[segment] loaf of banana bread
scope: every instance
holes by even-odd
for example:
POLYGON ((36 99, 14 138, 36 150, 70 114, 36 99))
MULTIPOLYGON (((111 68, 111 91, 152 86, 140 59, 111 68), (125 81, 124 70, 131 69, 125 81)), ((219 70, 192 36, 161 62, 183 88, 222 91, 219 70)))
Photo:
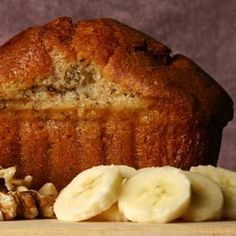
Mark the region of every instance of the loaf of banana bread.
POLYGON ((216 164, 219 152, 223 127, 233 118, 233 102, 224 89, 192 61, 183 55, 173 55, 168 47, 146 35, 112 19, 86 20, 73 24, 70 18, 59 18, 45 25, 31 28, 19 34, 0 47, 0 165, 4 167, 18 165, 18 176, 31 175, 35 176, 35 187, 51 180, 59 189, 64 186, 79 172, 92 166, 104 164, 126 164, 137 168, 141 167, 169 165, 186 169, 193 165, 206 164, 216 164))

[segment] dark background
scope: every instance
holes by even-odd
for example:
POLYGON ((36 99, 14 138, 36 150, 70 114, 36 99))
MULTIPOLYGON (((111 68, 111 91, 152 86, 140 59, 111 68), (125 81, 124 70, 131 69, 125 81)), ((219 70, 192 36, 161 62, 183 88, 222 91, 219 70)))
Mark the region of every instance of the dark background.
MULTIPOLYGON (((236 0, 119 0, 97 0, 25 0, 0 0, 0 45, 15 34, 30 26, 46 23, 50 19, 61 16, 71 16, 74 21, 86 18, 90 18, 111 17, 119 20, 151 35, 171 48, 174 54, 179 52, 189 57, 195 61, 223 86, 236 102, 236 0)), ((224 129, 219 165, 236 170, 236 118, 224 129)))

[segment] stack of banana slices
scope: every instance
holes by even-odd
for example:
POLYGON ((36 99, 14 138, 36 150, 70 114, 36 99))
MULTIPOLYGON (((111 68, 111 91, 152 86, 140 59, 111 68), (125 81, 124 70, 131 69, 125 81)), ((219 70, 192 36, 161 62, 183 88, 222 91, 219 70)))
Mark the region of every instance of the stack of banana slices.
POLYGON ((165 223, 180 219, 194 222, 224 219, 236 219, 236 173, 228 170, 211 166, 201 166, 193 167, 188 171, 184 171, 170 166, 145 168, 137 170, 127 166, 115 165, 109 166, 97 166, 86 170, 75 177, 70 184, 63 189, 58 196, 54 205, 54 210, 58 219, 64 221, 83 221, 87 220, 96 221, 119 221, 146 222, 165 223))

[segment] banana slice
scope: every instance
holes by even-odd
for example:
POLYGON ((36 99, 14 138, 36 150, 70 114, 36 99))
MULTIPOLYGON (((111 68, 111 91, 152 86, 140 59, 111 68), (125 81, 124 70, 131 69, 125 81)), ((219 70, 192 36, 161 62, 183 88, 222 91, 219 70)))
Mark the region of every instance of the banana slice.
POLYGON ((214 182, 207 177, 201 174, 186 171, 184 173, 189 179, 191 183, 191 187, 192 191, 190 207, 188 209, 184 214, 182 218, 187 221, 195 221, 193 222, 212 220, 217 220, 221 218, 222 211, 223 205, 223 195, 221 190, 219 186, 214 182))
MULTIPOLYGON (((112 207, 105 211, 97 215, 91 219, 89 220, 94 221, 101 221, 120 222, 126 222, 129 220, 119 211, 118 204, 116 203, 112 205, 112 207)), ((115 165, 115 166, 118 170, 123 178, 122 185, 130 178, 136 174, 136 169, 125 165, 115 165)))
POLYGON ((143 167, 145 168, 141 168, 137 170, 137 173, 148 170, 150 170, 155 169, 160 167, 143 167))
POLYGON ((130 178, 135 175, 137 171, 136 170, 135 168, 129 166, 123 165, 115 165, 118 169, 118 170, 123 178, 129 179, 130 178))
POLYGON ((186 176, 179 170, 173 167, 169 167, 154 168, 140 171, 126 182, 123 187, 118 203, 119 210, 130 220, 136 222, 155 222, 160 223, 169 222, 178 218, 186 211, 190 203, 191 189, 190 182, 186 176))
POLYGON ((86 170, 81 173, 74 178, 71 183, 64 188, 60 193, 54 205, 54 209, 56 216, 59 220, 66 221, 81 221, 86 220, 97 215, 102 212, 110 208, 118 199, 123 179, 118 170, 115 166, 98 166, 86 170))
POLYGON ((105 211, 99 214, 91 219, 89 220, 94 221, 102 221, 119 222, 127 222, 128 220, 119 210, 118 205, 116 202, 112 207, 105 211))
POLYGON ((236 220, 236 173, 225 169, 211 166, 198 166, 196 167, 191 167, 190 171, 202 174, 206 176, 218 184, 223 192, 224 200, 223 212, 222 217, 234 220, 236 220))

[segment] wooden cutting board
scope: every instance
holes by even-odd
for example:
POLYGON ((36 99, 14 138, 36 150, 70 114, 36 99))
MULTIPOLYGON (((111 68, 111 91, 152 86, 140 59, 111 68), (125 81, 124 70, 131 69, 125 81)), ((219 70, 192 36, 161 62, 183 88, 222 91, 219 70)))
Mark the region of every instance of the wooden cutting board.
POLYGON ((179 223, 159 224, 127 223, 94 222, 68 223, 62 222, 55 220, 30 220, 26 221, 16 221, 0 222, 0 236, 37 236, 85 236, 155 236, 200 236, 232 236, 236 235, 236 221, 207 222, 201 223, 179 223))

